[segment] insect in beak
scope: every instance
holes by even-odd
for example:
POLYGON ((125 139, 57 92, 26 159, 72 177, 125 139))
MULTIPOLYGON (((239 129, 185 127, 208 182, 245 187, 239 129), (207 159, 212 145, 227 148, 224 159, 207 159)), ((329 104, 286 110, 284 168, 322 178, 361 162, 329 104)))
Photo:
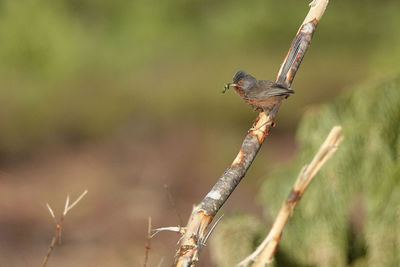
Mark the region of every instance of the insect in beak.
POLYGON ((225 84, 223 89, 222 92, 223 93, 225 93, 227 89, 229 89, 231 87, 236 87, 239 85, 235 83, 227 83, 229 84, 225 84))
POLYGON ((223 88, 222 93, 223 93, 227 92, 225 91, 229 89, 230 85, 231 84, 225 84, 223 88))

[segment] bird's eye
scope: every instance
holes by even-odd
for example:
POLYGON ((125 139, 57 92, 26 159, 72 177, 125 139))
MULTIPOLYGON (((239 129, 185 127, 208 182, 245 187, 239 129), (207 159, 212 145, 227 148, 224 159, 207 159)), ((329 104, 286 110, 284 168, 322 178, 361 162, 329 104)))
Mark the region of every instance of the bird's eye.
POLYGON ((237 84, 242 85, 243 83, 243 81, 241 80, 237 82, 239 83, 237 84))

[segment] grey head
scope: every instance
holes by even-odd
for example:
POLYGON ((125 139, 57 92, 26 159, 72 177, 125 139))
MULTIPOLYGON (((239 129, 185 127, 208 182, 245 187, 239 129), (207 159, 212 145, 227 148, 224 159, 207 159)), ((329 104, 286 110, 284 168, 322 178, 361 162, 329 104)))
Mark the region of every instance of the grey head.
POLYGON ((256 85, 257 81, 257 79, 249 74, 242 70, 240 70, 236 72, 233 78, 233 83, 230 85, 235 86, 236 86, 246 91, 250 90, 252 87, 256 85))

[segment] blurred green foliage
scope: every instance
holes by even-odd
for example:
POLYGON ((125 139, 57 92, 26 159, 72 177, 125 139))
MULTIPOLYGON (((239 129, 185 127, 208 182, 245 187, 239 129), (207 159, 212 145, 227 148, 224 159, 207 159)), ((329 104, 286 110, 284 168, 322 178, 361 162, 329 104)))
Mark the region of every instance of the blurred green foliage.
MULTIPOLYGON (((0 141, 0 155, 7 156, 24 154, 42 144, 57 142, 77 142, 110 134, 121 125, 131 123, 138 127, 142 121, 159 125, 195 118, 200 123, 208 124, 221 121, 219 114, 235 125, 249 122, 255 115, 232 93, 222 98, 220 91, 223 84, 230 80, 236 70, 243 68, 260 78, 273 79, 293 37, 308 9, 306 1, 289 0, 285 1, 220 1, 152 0, 148 1, 104 0, 1 0, 0 5, 0 141)), ((399 70, 397 59, 400 55, 400 34, 399 4, 397 0, 375 1, 350 1, 339 0, 331 2, 314 39, 314 43, 293 87, 303 90, 304 94, 296 94, 296 101, 291 103, 291 108, 280 112, 284 127, 292 127, 299 117, 293 111, 307 104, 327 99, 345 86, 371 75, 380 75, 399 70)))
MULTIPOLYGON (((292 164, 276 168, 262 186, 259 194, 267 215, 275 216, 289 192, 302 166, 310 161, 334 125, 342 125, 345 139, 335 154, 321 169, 301 199, 284 231, 274 266, 400 266, 400 95, 400 76, 379 83, 365 83, 352 93, 346 93, 333 102, 317 109, 313 108, 308 111, 300 123, 297 135, 299 146, 299 154, 292 164)), ((234 240, 227 238, 224 244, 232 244, 234 240)), ((231 249, 231 255, 236 255, 236 249, 231 249)), ((225 246, 223 253, 227 254, 225 246)))
POLYGON ((219 267, 230 267, 234 266, 254 251, 256 247, 263 239, 266 231, 262 226, 262 222, 258 218, 251 215, 242 215, 238 214, 236 215, 231 215, 228 220, 223 219, 218 225, 218 231, 213 232, 212 242, 211 240, 212 247, 219 248, 210 250, 211 256, 214 262, 217 262, 219 267), (228 244, 225 241, 235 241, 228 244))

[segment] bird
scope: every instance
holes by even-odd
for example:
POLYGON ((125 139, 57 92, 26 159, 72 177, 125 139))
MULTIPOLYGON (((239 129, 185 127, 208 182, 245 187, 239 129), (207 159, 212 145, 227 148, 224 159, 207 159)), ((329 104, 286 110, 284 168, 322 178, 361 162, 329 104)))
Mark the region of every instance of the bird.
POLYGON ((252 106, 257 110, 268 112, 277 104, 283 99, 288 97, 290 94, 294 94, 293 90, 282 85, 277 83, 266 80, 257 80, 256 78, 242 70, 238 70, 234 75, 231 83, 227 83, 224 87, 223 93, 232 86, 235 90, 244 101, 252 106))

